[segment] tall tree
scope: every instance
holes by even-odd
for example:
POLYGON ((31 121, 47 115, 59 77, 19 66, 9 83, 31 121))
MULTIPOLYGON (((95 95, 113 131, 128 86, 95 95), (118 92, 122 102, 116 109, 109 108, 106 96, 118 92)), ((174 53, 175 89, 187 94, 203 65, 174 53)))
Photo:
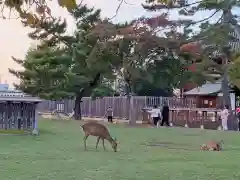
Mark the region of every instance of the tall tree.
MULTIPOLYGON (((213 1, 203 0, 194 2, 169 0, 168 1, 160 0, 156 5, 155 0, 149 0, 145 6, 144 4, 144 8, 151 11, 155 10, 172 9, 179 9, 179 14, 192 17, 196 12, 201 11, 209 11, 210 15, 209 17, 202 19, 198 21, 192 21, 188 23, 188 26, 200 24, 201 31, 198 35, 194 37, 193 41, 198 42, 201 46, 201 50, 200 54, 201 56, 205 55, 205 57, 201 57, 201 59, 205 59, 205 69, 212 66, 215 66, 214 70, 215 69, 221 70, 222 82, 222 88, 224 103, 231 107, 230 99, 229 86, 228 87, 229 82, 227 74, 228 74, 229 64, 232 60, 231 52, 235 51, 234 46, 236 44, 236 40, 239 41, 240 36, 240 29, 238 25, 238 14, 233 15, 233 9, 239 7, 239 0, 227 0, 213 1), (212 60, 216 57, 221 57, 221 68, 212 60), (216 21, 211 21, 213 17, 218 17, 216 21), (210 23, 210 21, 214 22, 216 23, 210 23)), ((234 129, 234 124, 233 120, 230 115, 229 128, 234 129)), ((192 49, 197 49, 192 46, 191 50, 192 49)))
POLYGON ((193 72, 185 67, 189 66, 188 61, 187 62, 185 58, 183 62, 181 59, 181 57, 177 56, 171 56, 171 54, 162 54, 161 56, 161 60, 155 60, 150 63, 148 63, 146 69, 147 73, 151 76, 151 80, 149 81, 142 81, 136 80, 135 88, 136 88, 135 92, 140 92, 141 94, 145 91, 145 95, 149 94, 147 93, 152 93, 156 94, 157 89, 163 95, 157 95, 160 96, 172 96, 173 94, 173 90, 175 89, 179 89, 183 88, 186 83, 189 83, 194 82, 198 84, 202 84, 206 79, 202 74, 197 72, 193 72))
POLYGON ((60 20, 46 21, 41 24, 41 29, 38 28, 28 35, 33 39, 40 39, 41 41, 40 45, 26 56, 25 60, 17 60, 15 57, 15 61, 22 65, 26 69, 23 71, 16 71, 10 68, 10 72, 21 79, 21 85, 16 87, 25 92, 45 98, 50 99, 58 99, 66 97, 75 97, 74 118, 77 119, 81 119, 81 100, 83 96, 89 96, 94 92, 98 93, 102 92, 104 78, 109 78, 113 77, 113 74, 111 65, 114 61, 115 56, 110 50, 105 48, 102 44, 98 42, 98 37, 91 35, 90 37, 89 35, 94 25, 100 19, 100 11, 98 10, 90 9, 85 6, 80 6, 72 12, 73 17, 75 17, 77 28, 75 34, 71 36, 64 35, 67 24, 66 22, 61 23, 60 20), (98 87, 102 89, 97 90, 98 87), (113 61, 110 62, 111 58, 113 61))
MULTIPOLYGON (((131 108, 131 94, 134 93, 133 89, 133 85, 136 84, 134 81, 149 81, 153 78, 147 70, 151 69, 149 65, 153 60, 153 64, 158 61, 162 61, 162 54, 173 56, 176 55, 175 51, 179 49, 183 39, 185 43, 187 33, 183 34, 174 32, 174 29, 179 25, 175 23, 174 24, 167 20, 166 21, 167 15, 163 13, 161 20, 163 19, 160 24, 154 27, 143 24, 151 19, 141 18, 136 20, 128 24, 121 25, 117 27, 112 24, 106 20, 99 23, 96 27, 94 33, 100 37, 100 41, 104 43, 107 47, 108 45, 112 46, 114 44, 116 54, 120 57, 120 62, 119 66, 115 66, 116 71, 119 76, 121 76, 125 83, 125 92, 128 98, 128 104, 130 110, 131 108), (166 27, 168 26, 173 27, 172 31, 163 33, 163 36, 159 36, 158 34, 162 27, 166 27), (109 41, 105 40, 106 36, 107 37, 112 40, 109 41)), ((131 118, 131 112, 129 118, 131 124, 135 124, 135 120, 131 118)))

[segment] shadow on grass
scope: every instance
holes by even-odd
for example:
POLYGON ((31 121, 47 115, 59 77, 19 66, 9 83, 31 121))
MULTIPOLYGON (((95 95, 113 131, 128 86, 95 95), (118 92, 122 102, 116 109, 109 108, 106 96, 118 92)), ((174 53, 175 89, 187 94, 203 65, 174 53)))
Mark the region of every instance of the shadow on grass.
POLYGON ((102 153, 106 152, 104 153, 117 153, 115 152, 111 149, 108 149, 104 150, 103 148, 99 148, 96 150, 95 148, 91 147, 89 147, 89 149, 88 147, 86 151, 84 148, 80 148, 76 149, 77 152, 86 153, 91 152, 102 153))
POLYGON ((57 135, 57 133, 50 130, 44 129, 40 129, 39 131, 40 135, 57 135))
POLYGON ((155 140, 148 142, 139 144, 142 145, 152 147, 157 147, 169 149, 176 150, 181 150, 194 151, 199 150, 199 147, 195 147, 188 144, 179 143, 175 143, 166 141, 153 141, 155 140))
MULTIPOLYGON (((152 141, 154 142, 140 143, 140 145, 151 147, 156 147, 168 149, 173 150, 178 150, 195 151, 200 151, 200 145, 199 147, 193 146, 194 145, 176 143, 164 141, 158 142, 156 142, 152 141)), ((230 147, 224 148, 223 146, 223 151, 239 151, 240 149, 240 148, 236 147, 230 147)), ((217 152, 219 151, 215 151, 213 152, 217 152)))

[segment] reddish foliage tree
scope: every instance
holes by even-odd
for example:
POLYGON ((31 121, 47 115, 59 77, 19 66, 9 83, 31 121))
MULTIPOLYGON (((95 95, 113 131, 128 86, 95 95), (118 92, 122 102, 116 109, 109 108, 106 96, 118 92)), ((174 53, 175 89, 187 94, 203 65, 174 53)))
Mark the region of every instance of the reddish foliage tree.
POLYGON ((164 13, 160 15, 152 18, 148 18, 143 21, 143 23, 144 23, 150 26, 151 28, 164 27, 176 25, 177 24, 173 21, 169 21, 167 18, 167 14, 165 13, 164 13))
POLYGON ((186 92, 191 90, 197 87, 197 84, 193 83, 187 83, 185 84, 184 85, 182 89, 184 93, 185 92, 186 92))
POLYGON ((193 64, 187 67, 188 70, 193 72, 196 71, 196 64, 193 64))
POLYGON ((199 55, 201 53, 202 49, 201 45, 198 43, 194 42, 192 43, 188 43, 181 46, 180 49, 181 52, 187 52, 191 54, 192 55, 199 55))

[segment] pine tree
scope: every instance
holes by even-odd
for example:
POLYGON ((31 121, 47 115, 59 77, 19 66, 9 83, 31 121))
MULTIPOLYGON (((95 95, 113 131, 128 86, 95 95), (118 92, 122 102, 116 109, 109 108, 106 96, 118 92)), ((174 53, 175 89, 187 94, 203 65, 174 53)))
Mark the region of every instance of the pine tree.
POLYGON ((104 89, 102 82, 103 82, 105 77, 113 77, 113 74, 110 61, 116 56, 111 51, 107 49, 98 42, 98 37, 89 35, 94 25, 100 18, 100 10, 89 9, 84 5, 73 11, 72 14, 76 21, 77 28, 75 34, 71 36, 64 35, 66 29, 67 23, 56 20, 43 22, 40 29, 38 28, 28 35, 33 39, 40 39, 41 41, 40 45, 35 49, 29 52, 24 60, 13 59, 26 69, 23 71, 15 71, 10 68, 10 72, 21 79, 21 85, 16 87, 25 92, 45 98, 50 99, 58 99, 68 97, 75 97, 74 119, 81 119, 81 100, 83 96, 90 96, 94 92, 100 93, 101 89, 97 90, 98 87, 104 89))
POLYGON ((46 99, 53 99, 51 100, 61 99, 65 97, 70 97, 74 95, 69 93, 65 91, 67 82, 64 75, 68 70, 71 65, 71 60, 70 62, 71 57, 67 54, 62 54, 64 53, 61 49, 53 48, 46 48, 42 49, 31 49, 27 54, 24 60, 17 59, 13 57, 13 60, 25 69, 22 71, 16 71, 13 69, 9 69, 9 72, 15 76, 20 79, 20 84, 15 84, 16 88, 26 93, 46 99))

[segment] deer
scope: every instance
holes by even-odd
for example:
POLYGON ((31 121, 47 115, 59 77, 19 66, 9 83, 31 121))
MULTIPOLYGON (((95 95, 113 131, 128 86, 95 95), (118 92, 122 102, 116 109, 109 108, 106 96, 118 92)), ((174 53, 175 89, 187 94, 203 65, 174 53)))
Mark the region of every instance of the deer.
POLYGON ((105 145, 104 142, 105 139, 108 140, 112 147, 115 153, 116 151, 117 153, 117 146, 118 144, 116 138, 111 137, 111 136, 106 126, 97 122, 88 122, 82 125, 81 126, 83 130, 85 135, 83 139, 84 141, 84 146, 85 150, 87 150, 86 146, 86 142, 87 138, 91 135, 91 136, 95 136, 97 137, 96 146, 96 150, 97 150, 100 138, 102 140, 102 144, 105 151, 106 151, 105 145))
POLYGON ((204 151, 222 151, 222 148, 223 140, 219 141, 221 142, 214 141, 210 141, 206 144, 204 144, 201 146, 201 150, 204 151))

